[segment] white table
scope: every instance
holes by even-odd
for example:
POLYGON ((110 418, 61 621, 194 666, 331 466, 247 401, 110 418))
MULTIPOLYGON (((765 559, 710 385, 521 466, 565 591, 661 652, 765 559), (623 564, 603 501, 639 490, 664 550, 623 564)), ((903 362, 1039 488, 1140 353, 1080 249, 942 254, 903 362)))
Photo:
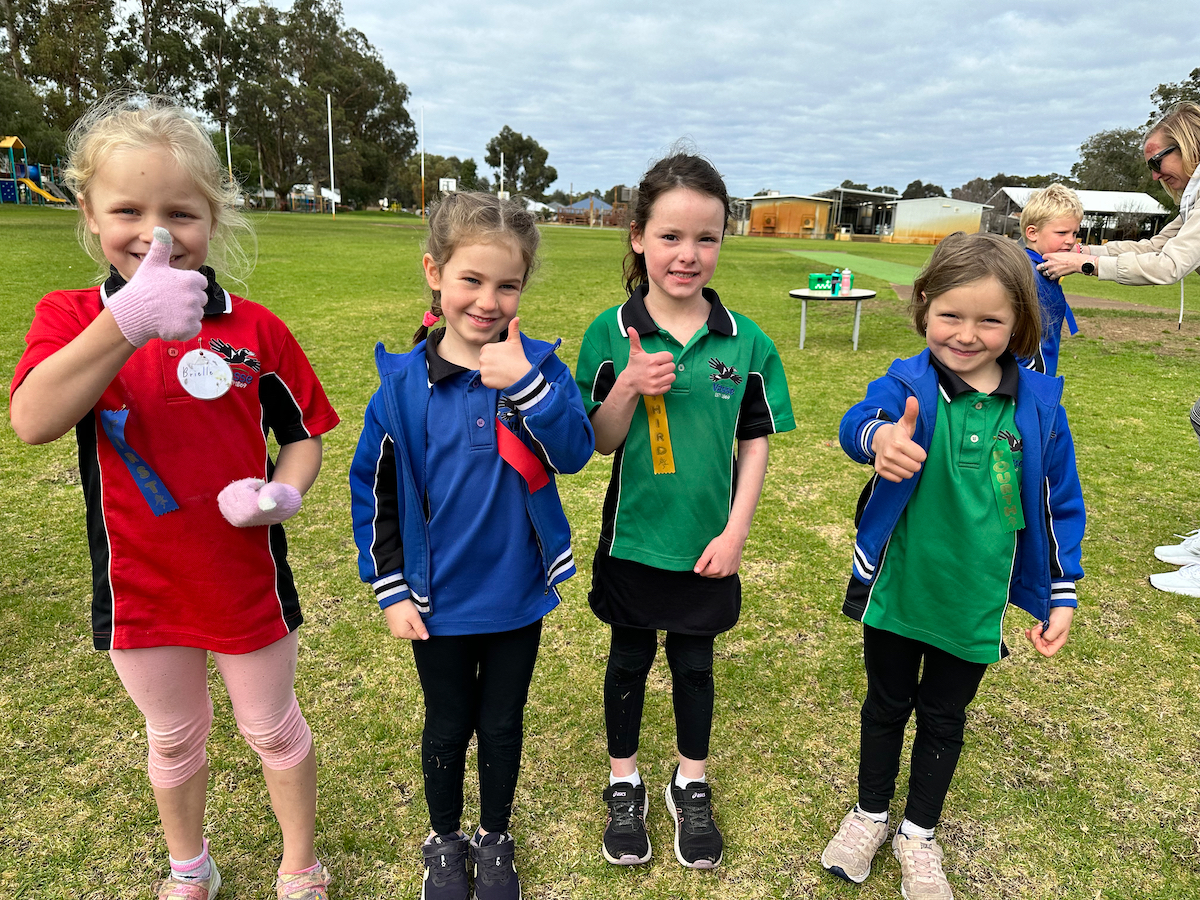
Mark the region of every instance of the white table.
POLYGON ((872 290, 857 288, 842 292, 835 296, 829 289, 817 290, 803 288, 789 291, 789 296, 802 300, 802 312, 799 348, 804 350, 806 331, 807 305, 809 300, 820 301, 854 301, 855 307, 852 342, 856 352, 859 338, 861 306, 862 301, 876 297, 876 292, 872 290))

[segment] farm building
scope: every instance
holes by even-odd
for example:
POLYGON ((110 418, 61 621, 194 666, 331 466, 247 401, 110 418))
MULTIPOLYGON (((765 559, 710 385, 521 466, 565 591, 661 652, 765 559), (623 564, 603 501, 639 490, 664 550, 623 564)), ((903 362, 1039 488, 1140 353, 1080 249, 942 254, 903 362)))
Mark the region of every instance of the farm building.
POLYGON ((987 206, 982 204, 942 197, 929 197, 896 201, 890 205, 890 235, 885 228, 881 241, 892 243, 936 244, 948 235, 958 231, 973 233, 980 231, 981 217, 987 206))
MULTIPOLYGON (((1081 227, 1080 240, 1084 243, 1098 244, 1111 239, 1144 239, 1157 233, 1172 213, 1148 194, 1138 192, 1076 190, 1085 212, 1081 227)), ((1027 187, 1005 187, 996 192, 989 201, 990 210, 983 217, 984 230, 1019 238, 1019 219, 1024 206, 1035 189, 1027 187)))
POLYGON ((841 237, 851 237, 855 235, 875 236, 884 234, 889 225, 889 204, 900 199, 900 194, 869 191, 838 187, 825 191, 817 192, 816 197, 831 199, 833 207, 831 231, 836 231, 841 237))
POLYGON ((770 192, 766 195, 748 198, 744 201, 749 207, 744 233, 753 236, 799 237, 823 239, 829 230, 830 214, 833 203, 830 199, 810 196, 770 192))

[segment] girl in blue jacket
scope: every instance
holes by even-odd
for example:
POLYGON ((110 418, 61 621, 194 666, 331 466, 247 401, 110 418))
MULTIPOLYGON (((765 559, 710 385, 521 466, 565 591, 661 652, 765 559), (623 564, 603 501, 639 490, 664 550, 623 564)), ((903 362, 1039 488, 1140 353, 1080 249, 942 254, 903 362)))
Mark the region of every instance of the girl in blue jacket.
POLYGON ((1005 656, 1004 616, 1009 603, 1021 607, 1039 621, 1025 633, 1040 654, 1053 656, 1067 640, 1075 608, 1085 514, 1072 442, 1061 400, 1062 380, 1020 367, 1013 356, 1032 357, 1040 342, 1041 320, 1032 269, 1016 244, 994 234, 955 234, 943 240, 915 282, 911 308, 916 329, 926 337, 928 348, 913 358, 896 361, 841 421, 840 442, 850 458, 873 465, 876 472, 860 497, 853 567, 843 612, 863 622, 867 696, 862 709, 857 802, 821 856, 824 869, 858 884, 869 875, 873 855, 885 840, 907 721, 915 708, 917 721, 906 809, 891 846, 902 868, 903 892, 909 900, 952 897, 934 832, 962 748, 967 709, 989 664, 1005 656))
POLYGON ((422 847, 426 870, 421 897, 431 900, 467 900, 469 857, 473 864, 477 900, 517 900, 520 895, 509 824, 521 756, 524 709, 539 644, 543 617, 559 603, 556 585, 575 573, 568 527, 553 476, 580 471, 593 453, 594 435, 570 370, 553 354, 556 346, 522 336, 517 316, 519 300, 535 262, 539 236, 532 216, 520 205, 485 193, 454 193, 432 211, 423 266, 433 301, 409 353, 398 355, 375 348, 381 386, 370 401, 350 473, 354 527, 361 578, 372 586, 394 637, 410 640, 426 706, 421 757, 432 831, 422 847), (465 755, 472 733, 478 736, 480 825, 470 840, 461 828, 465 755), (429 332, 427 328, 443 317, 446 328, 429 332))

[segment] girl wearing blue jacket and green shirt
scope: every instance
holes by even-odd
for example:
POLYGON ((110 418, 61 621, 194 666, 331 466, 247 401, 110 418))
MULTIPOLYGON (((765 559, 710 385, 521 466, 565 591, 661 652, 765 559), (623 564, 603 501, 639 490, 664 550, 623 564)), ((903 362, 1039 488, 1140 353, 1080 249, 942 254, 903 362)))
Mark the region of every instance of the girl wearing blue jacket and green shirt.
POLYGON ((481 193, 452 193, 431 214, 423 266, 434 299, 407 355, 375 350, 382 385, 369 403, 350 474, 354 528, 361 577, 372 586, 394 637, 410 640, 425 699, 422 764, 432 831, 423 846, 425 900, 467 900, 469 859, 473 863, 476 900, 517 900, 520 896, 509 823, 521 756, 524 708, 539 646, 542 618, 559 603, 556 585, 575 573, 568 527, 553 475, 580 471, 594 452, 594 435, 570 370, 553 354, 556 346, 521 336, 517 314, 521 293, 534 265, 539 236, 532 216, 519 204, 481 193), (470 840, 461 828, 465 755, 472 733, 478 735, 480 825, 470 840), (428 333, 429 326, 444 316, 446 329, 428 333))
POLYGON ((906 809, 891 846, 902 868, 902 889, 907 900, 947 900, 952 896, 934 833, 963 744, 966 714, 988 665, 1005 656, 1004 615, 1011 602, 1039 620, 1025 634, 1039 652, 1050 657, 1066 642, 1074 613, 1085 512, 1066 415, 1061 405, 1062 381, 1019 366, 1014 356, 1032 357, 1042 336, 1038 299, 1031 266, 1014 243, 993 234, 958 234, 943 240, 914 284, 911 312, 929 347, 914 358, 896 361, 841 421, 840 442, 849 456, 876 469, 859 502, 853 568, 843 612, 863 623, 867 694, 862 710, 857 801, 822 854, 822 867, 856 884, 868 877, 873 855, 888 837, 888 807, 894 794, 907 721, 915 708, 917 720, 906 809))

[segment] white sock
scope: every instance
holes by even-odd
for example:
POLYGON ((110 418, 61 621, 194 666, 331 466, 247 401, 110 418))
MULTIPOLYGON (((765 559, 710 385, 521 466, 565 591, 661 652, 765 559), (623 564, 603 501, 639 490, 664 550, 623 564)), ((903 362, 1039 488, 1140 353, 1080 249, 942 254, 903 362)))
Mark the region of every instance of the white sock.
POLYGON ((923 828, 916 825, 905 817, 897 830, 907 838, 913 839, 932 840, 934 837, 934 829, 923 828))
POLYGON ((887 811, 877 813, 866 811, 856 804, 854 808, 856 812, 868 818, 872 821, 878 823, 884 823, 888 821, 889 815, 887 811))
POLYGON ((620 783, 630 783, 634 788, 642 784, 642 779, 638 770, 635 768, 634 772, 630 775, 626 776, 618 776, 610 772, 610 786, 620 783))
POLYGON ((193 859, 181 861, 169 856, 171 877, 177 880, 186 881, 202 881, 211 878, 211 861, 209 855, 208 839, 204 839, 202 853, 193 859))
POLYGON ((674 781, 676 787, 680 789, 686 789, 687 785, 693 782, 698 782, 707 783, 706 773, 696 778, 690 778, 684 777, 681 770, 677 770, 674 781))

